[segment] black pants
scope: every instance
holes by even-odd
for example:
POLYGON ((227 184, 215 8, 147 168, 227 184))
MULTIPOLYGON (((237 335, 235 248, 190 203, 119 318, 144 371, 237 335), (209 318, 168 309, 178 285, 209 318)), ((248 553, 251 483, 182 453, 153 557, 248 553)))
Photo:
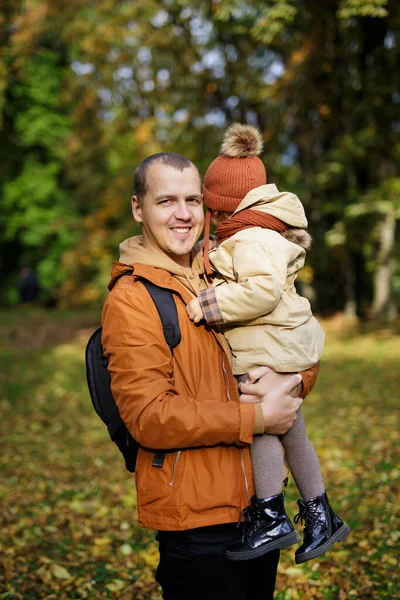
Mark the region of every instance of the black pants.
POLYGON ((272 600, 274 592, 277 568, 279 560, 279 551, 274 551, 255 559, 246 561, 230 561, 225 558, 224 553, 227 547, 240 538, 242 525, 238 529, 235 523, 199 528, 184 531, 159 531, 156 538, 159 543, 160 561, 156 574, 156 580, 162 587, 164 600, 272 600))

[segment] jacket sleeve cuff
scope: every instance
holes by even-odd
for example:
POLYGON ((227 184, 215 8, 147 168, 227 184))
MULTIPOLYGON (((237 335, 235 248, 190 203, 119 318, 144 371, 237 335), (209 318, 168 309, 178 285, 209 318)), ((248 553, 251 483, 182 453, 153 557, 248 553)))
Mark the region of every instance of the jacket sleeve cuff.
POLYGON ((315 385, 318 375, 320 363, 318 363, 309 369, 300 372, 303 382, 303 390, 300 395, 303 399, 311 392, 315 385))
POLYGON ((255 417, 254 405, 250 403, 240 403, 240 427, 239 438, 242 443, 251 444, 253 440, 254 429, 255 417))
POLYGON ((215 288, 210 288, 200 292, 199 299, 200 303, 205 319, 209 325, 214 325, 214 326, 223 324, 224 322, 221 311, 218 304, 215 288))
POLYGON ((265 429, 263 412, 262 410, 261 403, 256 403, 258 404, 254 404, 255 419, 254 426, 254 434, 264 434, 265 429))

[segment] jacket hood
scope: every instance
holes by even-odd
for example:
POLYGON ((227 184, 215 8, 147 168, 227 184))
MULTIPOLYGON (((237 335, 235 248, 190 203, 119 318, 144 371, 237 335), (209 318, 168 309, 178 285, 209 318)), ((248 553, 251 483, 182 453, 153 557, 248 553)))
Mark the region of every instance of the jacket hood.
POLYGON ((301 228, 307 228, 308 223, 306 218, 304 209, 302 204, 296 195, 290 192, 280 192, 275 184, 266 184, 253 189, 246 195, 237 208, 234 214, 246 209, 253 209, 265 212, 283 221, 292 227, 301 228))
POLYGON ((204 272, 204 265, 202 256, 198 253, 193 257, 191 269, 187 269, 179 265, 162 252, 153 249, 145 248, 143 244, 143 236, 139 235, 127 239, 120 244, 120 256, 119 261, 114 262, 111 275, 111 280, 108 287, 111 291, 117 280, 124 272, 131 271, 133 267, 133 263, 138 263, 161 270, 168 273, 181 283, 191 292, 197 296, 200 290, 200 277, 204 272))

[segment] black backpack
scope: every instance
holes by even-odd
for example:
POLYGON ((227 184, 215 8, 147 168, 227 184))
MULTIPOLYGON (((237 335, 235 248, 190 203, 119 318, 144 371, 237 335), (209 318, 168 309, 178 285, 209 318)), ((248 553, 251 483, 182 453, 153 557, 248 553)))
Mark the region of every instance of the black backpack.
MULTIPOLYGON (((100 327, 93 333, 88 342, 85 355, 87 382, 94 409, 99 416, 106 425, 112 441, 115 442, 124 457, 127 471, 134 472, 139 445, 128 430, 120 415, 111 391, 111 378, 107 367, 109 362, 104 355, 101 342, 102 328, 100 327)), ((180 343, 181 338, 177 310, 172 291, 157 286, 146 280, 142 279, 141 281, 148 291, 157 308, 163 328, 165 339, 171 351, 180 343)), ((162 467, 164 460, 165 452, 155 452, 153 460, 153 466, 162 467)), ((131 276, 132 272, 128 272, 123 274, 131 276)))

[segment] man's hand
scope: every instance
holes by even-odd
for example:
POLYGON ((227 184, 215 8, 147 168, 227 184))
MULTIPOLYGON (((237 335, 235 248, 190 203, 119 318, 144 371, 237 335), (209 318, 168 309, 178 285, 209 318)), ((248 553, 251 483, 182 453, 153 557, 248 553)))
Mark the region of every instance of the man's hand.
POLYGON ((266 390, 267 387, 265 382, 260 381, 254 384, 240 384, 240 389, 246 393, 240 397, 240 400, 246 402, 261 402, 261 406, 263 414, 264 420, 265 433, 277 435, 281 435, 287 432, 292 426, 297 417, 297 413, 303 401, 301 398, 295 398, 289 394, 301 382, 301 376, 297 374, 295 375, 284 375, 285 379, 282 381, 271 390, 266 390))
MULTIPOLYGON (((246 383, 240 383, 239 386, 240 391, 243 395, 241 401, 254 403, 261 400, 261 399, 268 391, 272 391, 273 389, 284 381, 288 381, 292 376, 292 374, 278 373, 268 367, 263 366, 252 369, 248 374, 248 377, 246 383), (246 387, 248 383, 257 385, 248 387, 246 387)), ((294 398, 300 396, 303 391, 303 383, 301 379, 300 380, 290 393, 294 398)))
POLYGON ((195 323, 197 323, 201 321, 204 317, 204 315, 198 298, 194 298, 191 302, 187 304, 186 309, 188 315, 191 320, 195 323))

